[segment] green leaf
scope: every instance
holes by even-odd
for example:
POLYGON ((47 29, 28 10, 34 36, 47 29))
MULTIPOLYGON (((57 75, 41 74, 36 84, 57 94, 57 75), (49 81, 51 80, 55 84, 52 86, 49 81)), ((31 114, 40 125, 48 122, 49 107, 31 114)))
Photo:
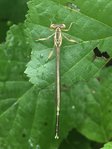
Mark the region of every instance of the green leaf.
MULTIPOLYGON (((55 116, 53 97, 54 91, 46 89, 37 90, 37 88, 33 88, 29 91, 17 102, 18 108, 16 116, 14 114, 15 120, 12 116, 7 129, 10 130, 6 139, 10 144, 11 147, 16 148, 20 148, 21 144, 20 142, 23 142, 23 147, 28 149, 28 146, 32 146, 35 148, 40 145, 40 148, 44 148, 46 145, 46 148, 51 148, 57 147, 62 139, 67 135, 68 131, 75 127, 84 135, 89 138, 100 142, 104 142, 110 139, 112 135, 111 132, 112 127, 111 123, 111 95, 110 89, 111 90, 112 74, 112 70, 110 68, 110 73, 106 71, 100 78, 100 83, 96 78, 88 82, 83 81, 83 82, 78 83, 62 92, 62 104, 60 122, 60 139, 58 143, 54 138, 55 116), (13 122, 13 125, 10 129, 11 121, 13 122), (107 77, 109 79, 104 79, 107 77), (34 99, 37 97, 37 100, 34 99)), ((3 119, 0 120, 1 128, 5 125, 6 121, 2 121, 9 118, 8 111, 12 115, 14 106, 10 108, 13 109, 12 112, 8 110, 3 116, 3 119)), ((4 130, 3 133, 4 135, 4 130)))
POLYGON ((53 41, 50 40, 41 42, 36 42, 35 39, 46 37, 51 34, 49 28, 50 20, 54 23, 65 23, 68 27, 71 22, 74 22, 70 30, 71 31, 67 33, 72 37, 75 36, 79 42, 78 44, 72 44, 64 39, 63 46, 62 44, 61 51, 61 73, 62 83, 71 85, 71 83, 73 83, 77 81, 82 79, 83 80, 88 79, 95 75, 106 63, 107 62, 103 59, 95 62, 93 62, 93 55, 94 55, 92 50, 97 46, 102 50, 107 50, 108 53, 111 54, 112 44, 111 46, 112 39, 111 35, 112 31, 111 27, 107 26, 107 25, 90 18, 81 13, 72 11, 62 6, 55 2, 51 1, 32 1, 32 3, 29 3, 29 9, 30 7, 29 13, 27 17, 27 21, 26 21, 28 37, 30 37, 30 42, 32 49, 31 61, 28 63, 27 68, 25 72, 28 76, 33 84, 37 84, 40 86, 47 86, 53 83, 55 79, 54 80, 55 70, 55 62, 54 58, 46 63, 47 58, 50 52, 53 47, 53 41), (48 16, 51 16, 49 21, 48 16), (85 40, 81 42, 80 43, 81 40, 85 40), (56 17, 59 16, 59 18, 56 17), (52 9, 52 14, 51 12, 52 9), (45 18, 46 15, 46 20, 45 18), (70 17, 65 17, 68 16, 70 17))
POLYGON ((112 142, 109 142, 105 144, 103 148, 100 149, 111 149, 112 147, 112 142))
POLYGON ((26 43, 26 38, 24 32, 24 25, 21 24, 17 26, 16 25, 12 26, 9 32, 8 31, 7 40, 5 44, 0 45, 0 90, 0 135, 0 148, 5 149, 9 148, 9 144, 7 141, 6 137, 8 134, 9 129, 11 129, 14 119, 15 118, 18 107, 19 98, 23 96, 25 92, 27 92, 31 86, 31 85, 27 80, 27 79, 23 73, 25 69, 25 66, 29 58, 28 59, 27 55, 30 51, 29 45, 27 44, 26 43), (7 117, 5 116, 6 114, 7 116, 7 117))
POLYGON ((15 25, 11 27, 9 32, 7 34, 6 43, 3 45, 1 45, 0 52, 0 69, 1 67, 0 75, 0 79, 1 81, 20 80, 18 81, 26 80, 26 76, 24 74, 25 66, 29 59, 30 49, 29 45, 26 39, 26 37, 24 31, 24 25, 21 24, 18 26, 15 25))
POLYGON ((83 81, 74 85, 66 98, 69 96, 72 104, 73 105, 75 106, 73 110, 74 110, 73 115, 72 114, 72 107, 71 110, 69 105, 70 112, 69 123, 71 119, 72 123, 73 121, 73 116, 74 118, 74 124, 77 129, 84 135, 86 136, 86 137, 99 142, 106 142, 111 139, 112 133, 111 134, 112 126, 111 110, 112 104, 111 99, 112 95, 111 90, 111 86, 112 78, 111 80, 112 71, 111 69, 107 69, 109 70, 102 71, 102 75, 95 79, 92 79, 88 82, 83 81))
POLYGON ((24 25, 21 24, 17 26, 15 25, 11 27, 7 34, 7 40, 5 44, 0 45, 0 69, 1 67, 0 74, 0 98, 3 99, 8 98, 10 101, 10 98, 12 98, 11 100, 19 97, 26 91, 26 88, 29 88, 30 84, 28 82, 26 77, 23 73, 25 69, 27 61, 29 60, 29 58, 28 56, 30 52, 30 48, 26 40, 26 37, 24 31, 24 25), (22 89, 21 90, 21 85, 24 88, 22 89))
MULTIPOLYGON (((109 26, 99 21, 87 16, 84 14, 76 11, 72 11, 60 4, 56 1, 38 1, 32 0, 29 4, 29 12, 27 16, 26 24, 27 28, 27 34, 30 39, 30 44, 32 48, 31 60, 28 64, 25 72, 29 77, 31 82, 46 90, 50 89, 54 89, 55 75, 55 60, 54 56, 50 61, 46 62, 49 53, 53 47, 53 43, 52 39, 47 41, 37 42, 34 40, 43 37, 48 37, 50 34, 49 25, 51 20, 54 23, 65 23, 68 27, 71 22, 75 22, 71 28, 71 30, 67 33, 71 38, 75 38, 80 43, 76 44, 72 44, 64 39, 63 44, 61 48, 61 83, 68 88, 72 85, 72 91, 68 91, 68 95, 62 92, 62 103, 61 108, 62 106, 61 115, 61 133, 60 135, 62 139, 71 128, 75 127, 84 135, 90 139, 100 142, 105 142, 110 138, 111 134, 109 130, 103 130, 103 128, 98 127, 97 120, 95 120, 99 118, 103 121, 102 117, 94 117, 95 121, 91 121, 93 113, 96 111, 99 112, 99 107, 94 107, 92 112, 88 105, 90 101, 84 102, 83 98, 78 96, 77 92, 80 94, 81 87, 78 88, 76 93, 75 89, 74 84, 82 80, 84 81, 96 76, 102 69, 106 64, 109 60, 104 60, 103 58, 93 61, 93 50, 97 45, 101 51, 107 51, 110 56, 112 53, 112 44, 111 46, 112 39, 111 34, 112 36, 112 28, 109 26), (85 119, 85 115, 84 111, 86 106, 88 107, 87 113, 90 113, 90 119, 87 114, 85 119), (72 107, 78 106, 78 110, 74 114, 72 107), (82 102, 77 105, 75 101, 80 101, 78 100, 82 98, 82 102), (66 117, 64 116, 66 112, 66 117)), ((40 98, 47 101, 51 99, 51 95, 47 96, 47 91, 42 91, 46 96, 40 98)), ((93 5, 94 9, 96 8, 96 5, 93 5)), ((108 93, 110 98, 112 96, 108 93)), ((96 98, 99 98, 98 94, 96 98)), ((104 125, 103 122, 100 124, 104 125)), ((83 86, 83 83, 80 85, 83 86)), ((104 1, 101 2, 104 3, 104 1)))
POLYGON ((89 0, 91 1, 85 0, 86 1, 80 0, 75 0, 75 4, 79 6, 77 7, 79 7, 81 12, 84 14, 97 20, 104 23, 105 24, 109 25, 107 26, 112 26, 112 22, 111 19, 112 21, 112 16, 110 15, 111 11, 112 1, 106 1, 104 0, 100 1, 96 0, 89 0))

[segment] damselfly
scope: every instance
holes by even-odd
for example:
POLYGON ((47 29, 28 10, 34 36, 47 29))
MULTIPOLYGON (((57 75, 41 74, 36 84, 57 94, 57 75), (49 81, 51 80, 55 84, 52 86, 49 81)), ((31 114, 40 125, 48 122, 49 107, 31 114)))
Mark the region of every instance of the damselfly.
MULTIPOLYGON (((50 39, 53 35, 54 37, 54 44, 56 52, 56 126, 55 135, 55 139, 59 139, 59 124, 60 108, 60 102, 61 98, 60 85, 61 84, 60 79, 60 48, 62 44, 62 37, 63 37, 69 41, 72 42, 77 43, 74 39, 70 39, 63 34, 62 35, 62 30, 65 31, 69 31, 73 23, 71 23, 68 29, 64 29, 66 28, 65 24, 51 24, 50 28, 55 30, 55 32, 51 35, 46 38, 41 38, 35 41, 42 41, 50 39)), ((51 51, 48 57, 48 60, 52 55, 53 51, 51 51)))

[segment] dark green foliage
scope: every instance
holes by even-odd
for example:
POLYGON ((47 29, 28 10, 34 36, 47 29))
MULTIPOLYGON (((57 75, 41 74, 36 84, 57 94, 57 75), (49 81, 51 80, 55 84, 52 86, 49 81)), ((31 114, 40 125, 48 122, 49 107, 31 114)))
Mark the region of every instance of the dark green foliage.
POLYGON ((0 0, 0 42, 4 41, 5 40, 6 32, 10 26, 14 23, 22 22, 25 18, 25 15, 27 10, 27 6, 26 2, 29 0, 9 0, 11 1, 7 0, 0 0))

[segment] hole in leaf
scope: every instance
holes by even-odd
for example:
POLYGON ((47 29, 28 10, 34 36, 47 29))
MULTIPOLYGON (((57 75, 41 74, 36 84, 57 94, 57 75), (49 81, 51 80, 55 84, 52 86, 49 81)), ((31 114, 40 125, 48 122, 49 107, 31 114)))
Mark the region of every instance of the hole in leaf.
POLYGON ((101 52, 98 48, 97 46, 95 49, 93 49, 95 57, 96 58, 97 57, 106 58, 104 59, 109 59, 110 58, 110 60, 105 64, 105 68, 106 67, 112 66, 112 58, 109 57, 111 56, 107 53, 109 52, 103 51, 105 52, 101 52))
POLYGON ((95 49, 93 49, 95 56, 96 57, 103 57, 107 59, 110 58, 109 54, 105 51, 106 52, 101 52, 98 48, 97 46, 95 49))
POLYGON ((112 57, 105 66, 107 67, 112 66, 112 57))

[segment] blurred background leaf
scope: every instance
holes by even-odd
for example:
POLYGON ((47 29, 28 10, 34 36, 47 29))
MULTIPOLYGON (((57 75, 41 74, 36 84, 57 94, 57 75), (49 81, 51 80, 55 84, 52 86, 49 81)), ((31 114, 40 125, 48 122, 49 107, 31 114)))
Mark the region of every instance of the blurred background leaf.
POLYGON ((25 14, 27 13, 27 6, 26 2, 29 0, 10 0, 10 2, 7 0, 0 0, 0 42, 4 41, 6 36, 6 32, 12 24, 16 24, 20 22, 23 22, 25 18, 25 14))

